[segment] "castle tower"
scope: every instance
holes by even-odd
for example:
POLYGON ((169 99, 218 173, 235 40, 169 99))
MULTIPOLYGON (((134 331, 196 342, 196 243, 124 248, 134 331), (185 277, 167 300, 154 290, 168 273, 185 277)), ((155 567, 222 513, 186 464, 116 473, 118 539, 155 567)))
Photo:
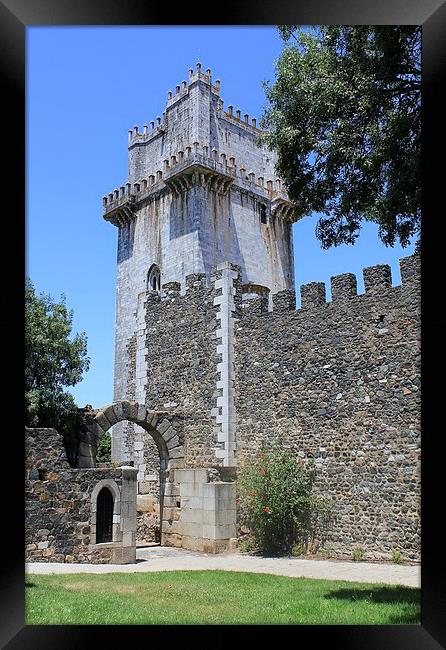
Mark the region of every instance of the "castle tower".
MULTIPOLYGON (((225 110, 220 94, 220 80, 212 80, 211 70, 203 71, 199 62, 194 70, 190 68, 188 79, 168 93, 165 113, 141 129, 136 126, 128 132, 128 181, 103 199, 104 218, 118 228, 114 400, 134 398, 144 404, 145 398, 146 370, 143 363, 145 344, 138 334, 144 327, 144 298, 148 292, 161 290, 164 284, 179 283, 184 294, 186 275, 204 273, 209 284, 212 268, 225 262, 240 266, 243 290, 249 294, 251 285, 267 287, 273 293, 294 287, 291 223, 298 218, 275 171, 275 154, 259 143, 260 130, 253 119, 230 106, 225 110), (130 389, 128 378, 128 353, 136 347, 135 389, 130 389)), ((122 436, 113 435, 113 457, 126 459, 122 436)))

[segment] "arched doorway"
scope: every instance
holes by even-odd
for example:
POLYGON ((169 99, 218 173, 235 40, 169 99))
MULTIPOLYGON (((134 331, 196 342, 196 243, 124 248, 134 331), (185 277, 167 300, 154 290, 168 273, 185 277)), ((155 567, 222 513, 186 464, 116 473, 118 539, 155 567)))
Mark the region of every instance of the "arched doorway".
POLYGON ((112 493, 107 487, 103 487, 100 491, 97 497, 96 514, 96 543, 104 543, 113 541, 113 517, 114 501, 112 493))
POLYGON ((94 467, 97 447, 102 437, 109 428, 120 422, 129 421, 143 428, 153 439, 159 454, 159 516, 160 528, 159 533, 162 545, 164 528, 172 525, 168 515, 164 515, 166 485, 171 484, 168 497, 169 501, 167 508, 169 513, 173 507, 180 507, 173 495, 179 494, 179 489, 173 489, 171 469, 184 467, 183 431, 184 425, 183 419, 180 415, 166 412, 149 411, 144 405, 132 401, 122 400, 104 407, 100 410, 86 423, 87 431, 81 443, 81 453, 78 458, 78 467, 94 467))

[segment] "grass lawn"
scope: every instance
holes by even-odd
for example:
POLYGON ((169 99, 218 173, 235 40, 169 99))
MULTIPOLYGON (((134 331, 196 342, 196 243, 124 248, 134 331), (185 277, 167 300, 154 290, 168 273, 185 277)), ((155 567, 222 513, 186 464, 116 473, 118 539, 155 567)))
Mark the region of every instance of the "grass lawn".
POLYGON ((26 581, 26 624, 297 624, 420 624, 420 590, 409 587, 285 577, 263 574, 217 571, 176 571, 171 572, 124 574, 101 574, 28 575, 26 581))

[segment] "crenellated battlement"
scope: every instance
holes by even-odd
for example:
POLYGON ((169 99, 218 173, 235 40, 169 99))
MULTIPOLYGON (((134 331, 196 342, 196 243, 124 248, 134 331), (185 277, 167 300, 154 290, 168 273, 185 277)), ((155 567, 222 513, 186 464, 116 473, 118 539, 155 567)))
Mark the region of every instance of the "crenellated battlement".
POLYGON ((177 151, 178 152, 163 160, 163 169, 154 170, 154 173, 133 183, 126 183, 102 198, 104 218, 118 226, 122 225, 132 218, 137 204, 161 192, 170 190, 173 194, 178 195, 197 185, 218 192, 226 192, 232 184, 242 190, 253 195, 269 204, 269 211, 273 218, 280 218, 290 221, 297 221, 302 216, 291 203, 280 179, 265 178, 261 176, 256 176, 252 171, 247 174, 243 164, 238 165, 235 157, 228 157, 223 153, 219 154, 214 147, 210 152, 207 145, 200 146, 198 141, 177 151))
MULTIPOLYGON (((406 289, 411 289, 420 282, 420 256, 414 255, 400 259, 401 278, 402 284, 392 287, 391 268, 387 265, 380 265, 364 268, 363 273, 365 293, 358 294, 356 276, 350 272, 331 277, 331 286, 332 300, 328 302, 326 296, 326 287, 324 282, 313 282, 300 286, 301 307, 296 311, 320 309, 332 304, 344 303, 356 298, 363 299, 369 296, 375 298, 389 291, 398 291, 406 289)), ((256 313, 269 313, 267 295, 270 291, 265 287, 253 287, 250 291, 245 293, 242 300, 242 307, 245 313, 250 313, 254 307, 256 313)), ((296 310, 295 292, 291 290, 285 290, 272 295, 272 313, 280 313, 296 310)))
MULTIPOLYGON (((400 260, 402 285, 392 286, 391 269, 387 264, 364 268, 363 273, 365 285, 365 293, 358 293, 356 276, 350 272, 331 277, 332 300, 327 302, 325 282, 308 283, 300 287, 301 306, 296 310, 296 296, 293 290, 279 291, 271 296, 272 310, 270 306, 270 291, 268 287, 251 283, 241 284, 240 279, 240 267, 229 265, 236 274, 238 281, 236 293, 241 309, 237 316, 242 318, 246 315, 261 314, 273 316, 291 312, 309 312, 310 316, 314 310, 324 309, 331 305, 343 304, 348 310, 348 302, 356 299, 365 300, 369 297, 375 298, 419 287, 420 279, 420 257, 415 254, 400 260)), ((204 291, 209 295, 220 295, 221 291, 215 284, 215 278, 220 278, 222 265, 218 265, 212 271, 210 284, 205 273, 186 275, 184 291, 182 294, 180 282, 172 282, 163 284, 160 292, 148 290, 147 295, 152 302, 163 302, 178 298, 187 303, 188 299, 198 291, 204 291)))
POLYGON ((198 82, 205 84, 213 95, 218 97, 218 113, 219 117, 241 128, 246 130, 257 137, 266 132, 257 126, 257 119, 254 117, 250 117, 248 113, 244 113, 242 119, 242 110, 236 109, 235 114, 233 105, 228 105, 227 110, 225 110, 223 101, 220 97, 221 81, 217 78, 213 84, 212 77, 212 72, 210 67, 203 72, 201 63, 197 62, 195 70, 191 68, 189 69, 188 80, 183 79, 181 83, 175 86, 175 91, 171 90, 167 90, 166 106, 166 110, 163 114, 163 118, 158 116, 156 126, 154 121, 150 121, 150 129, 147 124, 143 125, 141 132, 137 125, 128 131, 128 136, 129 148, 136 144, 140 144, 152 139, 166 130, 168 123, 168 116, 169 110, 175 106, 178 102, 188 98, 191 88, 198 82))

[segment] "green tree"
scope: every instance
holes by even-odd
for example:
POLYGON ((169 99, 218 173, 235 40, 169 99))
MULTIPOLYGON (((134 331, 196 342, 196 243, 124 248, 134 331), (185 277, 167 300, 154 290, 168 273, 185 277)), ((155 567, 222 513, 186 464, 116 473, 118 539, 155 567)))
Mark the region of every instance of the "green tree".
POLYGON ((89 369, 86 335, 83 333, 72 336, 72 325, 73 311, 67 309, 64 295, 58 303, 46 294, 36 295, 35 289, 30 279, 26 277, 25 296, 25 422, 27 426, 55 427, 61 434, 70 434, 77 421, 78 411, 72 395, 63 389, 68 386, 75 386, 82 378, 82 373, 89 369))
POLYGON ((111 434, 107 431, 102 437, 99 443, 97 451, 96 458, 97 462, 104 463, 111 463, 111 434))
POLYGON ((421 30, 420 26, 321 26, 306 30, 293 26, 278 27, 285 44, 276 66, 276 78, 273 84, 264 83, 268 104, 260 125, 271 132, 265 138, 270 147, 278 153, 277 170, 286 185, 290 198, 302 215, 318 212, 322 214, 315 230, 323 248, 344 243, 354 244, 364 220, 379 223, 379 236, 384 244, 392 246, 398 239, 403 247, 408 245, 412 237, 420 235, 420 99, 421 91, 420 74, 421 30))

